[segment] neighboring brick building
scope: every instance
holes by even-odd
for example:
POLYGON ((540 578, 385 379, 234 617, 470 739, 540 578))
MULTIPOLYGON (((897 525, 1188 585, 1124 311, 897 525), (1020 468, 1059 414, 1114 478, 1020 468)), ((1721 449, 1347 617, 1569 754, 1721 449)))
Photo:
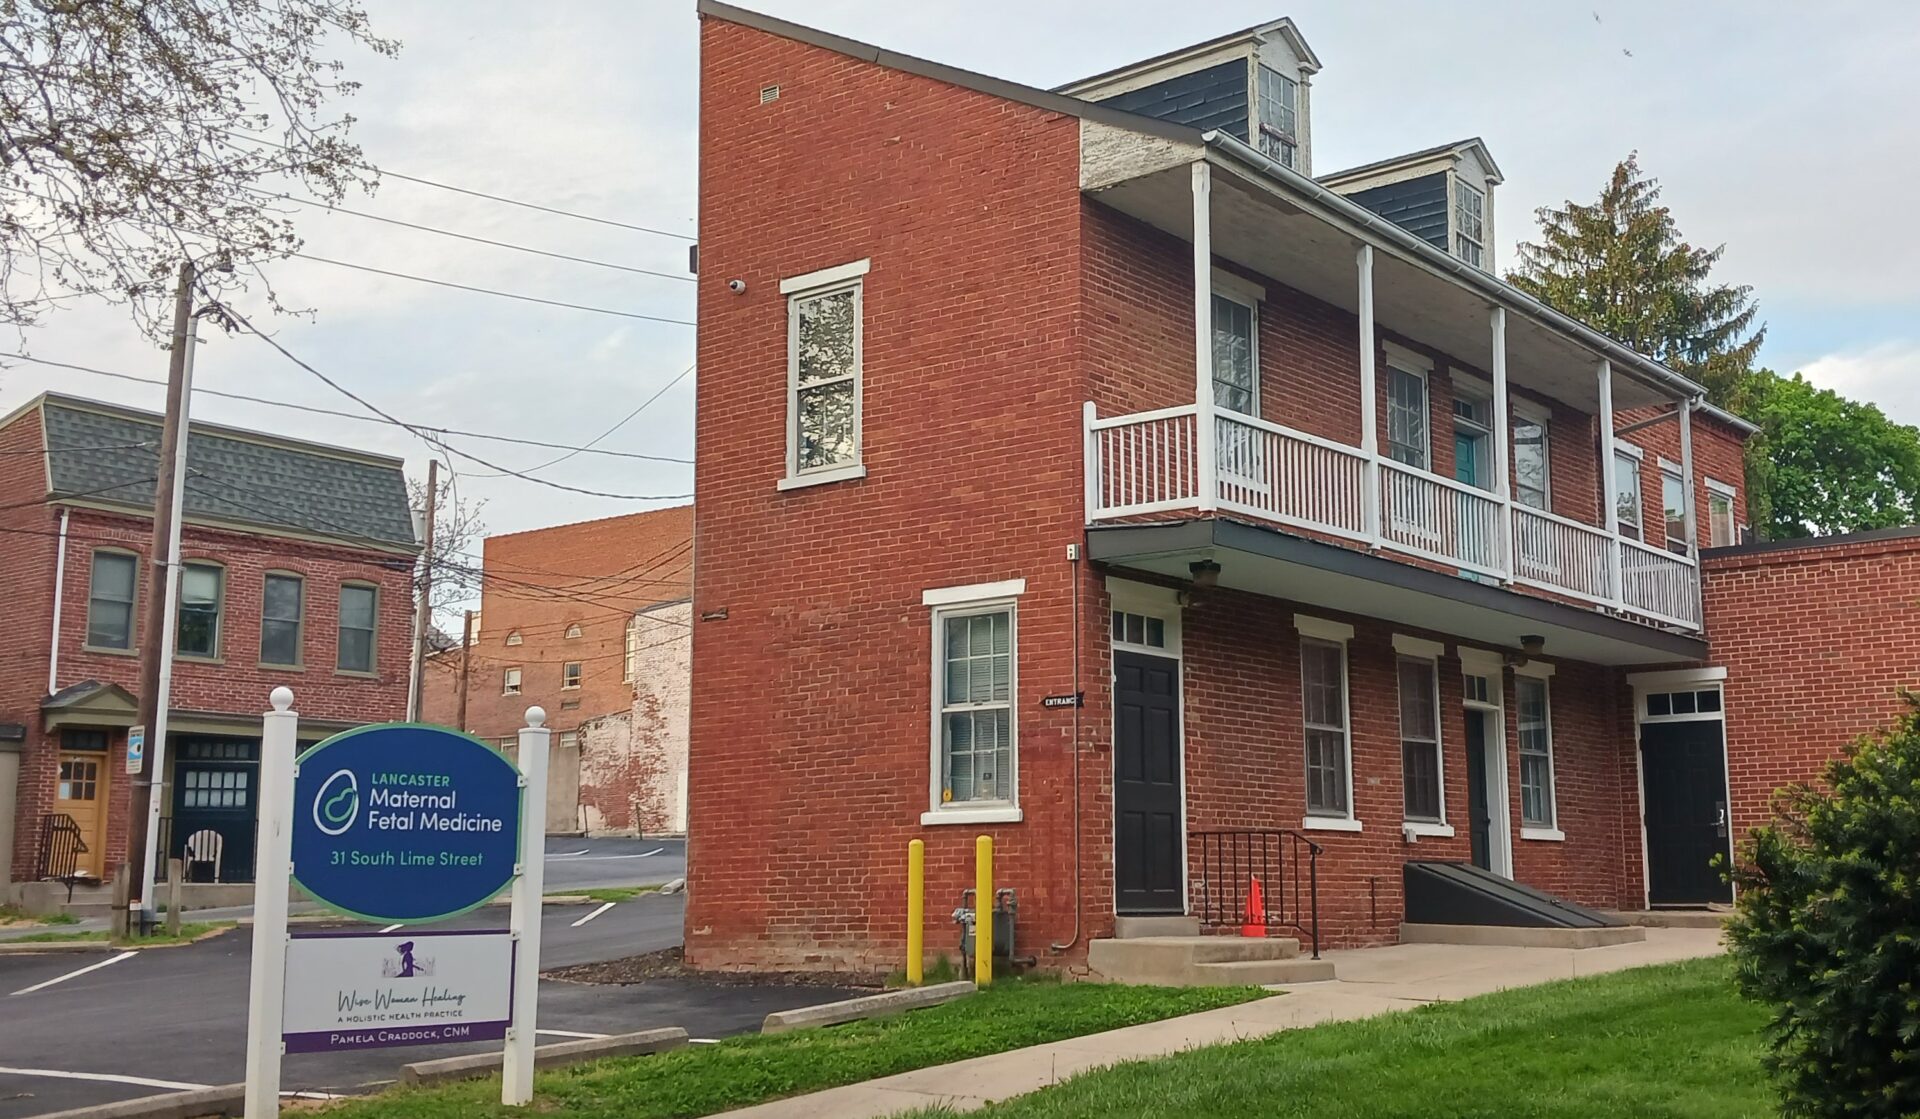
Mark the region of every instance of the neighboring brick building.
MULTIPOLYGON (((222 880, 251 878, 260 719, 273 687, 293 688, 304 744, 353 726, 405 716, 412 621, 410 591, 417 548, 401 461, 277 436, 196 422, 191 424, 184 500, 182 601, 167 754, 166 855, 177 856, 195 833, 218 833, 222 880)), ((134 723, 146 607, 157 586, 150 557, 152 493, 160 439, 159 417, 139 410, 49 393, 0 419, 0 586, 6 587, 12 652, 0 664, 0 763, 0 885, 36 875, 43 821, 55 812, 75 818, 88 846, 81 870, 105 877, 126 857, 129 781, 124 772, 126 729, 134 723)))
POLYGON ((687 600, 644 609, 636 614, 630 666, 633 694, 631 709, 588 721, 581 727, 578 801, 582 825, 587 834, 683 834, 687 828, 688 701, 691 683, 691 607, 687 600))
MULTIPOLYGON (((488 537, 483 548, 481 607, 466 645, 429 657, 422 712, 425 720, 458 727, 464 689, 465 730, 486 740, 511 746, 529 705, 543 706, 554 734, 548 824, 551 832, 628 832, 640 825, 631 809, 614 811, 611 806, 650 800, 657 792, 638 783, 645 772, 603 760, 589 768, 582 757, 581 727, 592 720, 631 713, 636 706, 636 658, 653 655, 644 636, 654 624, 639 617, 656 606, 688 598, 691 586, 693 507, 681 506, 488 537)), ((668 685, 662 695, 685 698, 685 684, 668 685)), ((684 779, 669 772, 659 778, 677 787, 684 779)), ((674 630, 685 637, 691 628, 680 618, 674 630)))
MULTIPOLYGON (((1401 866, 1412 859, 1466 860, 1584 903, 1644 905, 1634 696, 1679 684, 1639 673, 1707 659, 1693 546, 1646 545, 1603 483, 1613 430, 1700 397, 1698 386, 1520 294, 1492 274, 1492 191, 1501 178, 1483 144, 1467 140, 1313 181, 1307 80, 1321 64, 1285 19, 1048 93, 930 63, 705 0, 701 33, 700 274, 688 958, 707 968, 894 961, 904 940, 901 871, 908 839, 925 839, 934 913, 970 883, 974 834, 996 836, 999 880, 1019 891, 1021 954, 1070 965, 1129 915, 1181 914, 1236 923, 1243 876, 1212 863, 1223 843, 1318 844, 1322 939, 1345 945, 1393 940, 1403 916, 1401 866)), ((1720 477, 1745 431, 1691 424, 1695 504, 1708 507, 1703 461, 1720 477)), ((1654 846, 1700 903, 1722 891, 1697 849, 1654 846)), ((1656 455, 1657 424, 1633 446, 1656 455)), ((1275 918, 1307 920, 1287 898, 1275 918)))

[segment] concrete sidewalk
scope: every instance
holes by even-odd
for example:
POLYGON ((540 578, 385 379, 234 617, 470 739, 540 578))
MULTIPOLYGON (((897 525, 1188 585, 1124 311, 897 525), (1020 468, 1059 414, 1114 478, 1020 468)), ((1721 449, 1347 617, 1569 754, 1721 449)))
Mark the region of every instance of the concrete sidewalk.
POLYGON ((725 1113, 738 1119, 871 1119, 938 1104, 962 1111, 1043 1088, 1077 1073, 1126 1061, 1165 1056, 1192 1048, 1259 1037, 1284 1030, 1370 1017, 1434 1002, 1454 1001, 1501 990, 1716 954, 1722 951, 1718 929, 1648 929, 1646 941, 1582 950, 1420 944, 1324 953, 1336 965, 1337 980, 1281 987, 1284 996, 921 1070, 725 1113))

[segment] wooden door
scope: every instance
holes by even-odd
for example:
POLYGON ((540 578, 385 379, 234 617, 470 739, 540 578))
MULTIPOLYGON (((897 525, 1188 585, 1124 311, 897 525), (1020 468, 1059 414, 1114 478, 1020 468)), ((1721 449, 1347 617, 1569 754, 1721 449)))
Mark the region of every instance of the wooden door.
POLYGON ((62 752, 59 757, 59 777, 54 811, 67 814, 73 819, 87 848, 78 858, 77 872, 99 878, 104 876, 106 842, 107 804, 110 774, 105 755, 96 753, 62 752))

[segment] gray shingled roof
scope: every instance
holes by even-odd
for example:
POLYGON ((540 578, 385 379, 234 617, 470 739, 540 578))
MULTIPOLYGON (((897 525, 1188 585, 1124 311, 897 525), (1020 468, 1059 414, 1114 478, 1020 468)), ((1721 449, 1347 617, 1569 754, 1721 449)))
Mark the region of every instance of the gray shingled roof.
MULTIPOLYGON (((404 472, 398 463, 328 454, 265 437, 255 440, 192 426, 189 437, 184 505, 187 516, 336 537, 363 538, 394 545, 413 546, 416 542, 404 472)), ((160 421, 126 413, 73 406, 49 397, 42 407, 51 468, 51 494, 147 508, 151 507, 161 439, 160 421)))

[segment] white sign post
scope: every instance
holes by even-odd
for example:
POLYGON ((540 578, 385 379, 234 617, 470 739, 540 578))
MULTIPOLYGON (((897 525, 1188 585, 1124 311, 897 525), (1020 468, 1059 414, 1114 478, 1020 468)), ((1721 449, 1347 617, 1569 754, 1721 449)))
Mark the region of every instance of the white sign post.
POLYGON ((551 730, 545 726, 546 712, 535 705, 526 711, 527 726, 518 732, 518 757, 523 795, 520 823, 520 865, 512 890, 511 927, 518 962, 513 979, 512 1020, 508 1030, 504 1058, 502 1104, 510 1106, 526 1105, 532 1101, 543 894, 546 788, 551 730))
POLYGON ((249 1008, 249 1031, 244 1109, 245 1119, 274 1119, 278 1116, 283 1046, 282 1035, 292 837, 293 783, 297 742, 298 714, 292 710, 293 693, 285 686, 274 688, 270 697, 274 709, 263 717, 259 781, 260 804, 257 837, 256 872, 249 1008))

